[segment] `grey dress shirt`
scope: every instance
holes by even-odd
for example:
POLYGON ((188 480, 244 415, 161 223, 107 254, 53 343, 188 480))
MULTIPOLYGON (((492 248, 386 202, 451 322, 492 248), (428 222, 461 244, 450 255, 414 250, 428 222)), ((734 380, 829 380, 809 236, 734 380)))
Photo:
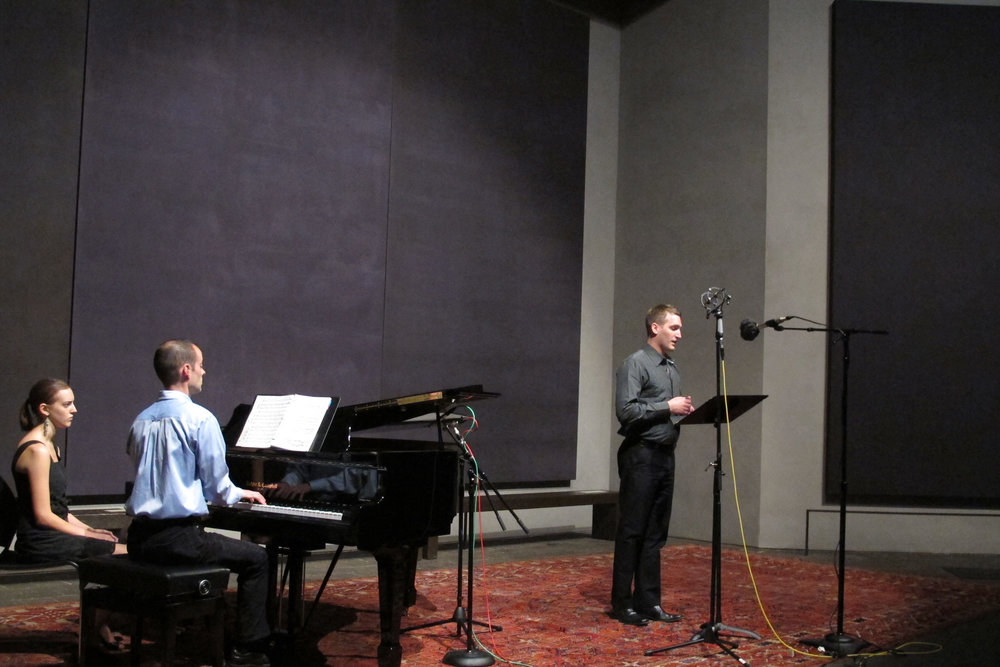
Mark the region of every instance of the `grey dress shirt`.
POLYGON ((671 415, 668 401, 680 394, 680 376, 672 359, 661 354, 648 344, 624 360, 616 375, 616 394, 615 401, 616 415, 621 426, 617 432, 630 440, 642 440, 662 446, 674 446, 679 436, 680 427, 677 423, 683 415, 671 415))

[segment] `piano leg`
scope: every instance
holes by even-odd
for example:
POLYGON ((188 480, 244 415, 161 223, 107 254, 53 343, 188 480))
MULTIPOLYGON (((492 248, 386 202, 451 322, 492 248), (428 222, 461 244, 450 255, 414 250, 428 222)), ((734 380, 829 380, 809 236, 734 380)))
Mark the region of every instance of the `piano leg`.
POLYGON ((304 616, 304 580, 305 558, 308 552, 298 547, 290 547, 286 563, 288 594, 287 627, 291 637, 301 629, 304 616))
POLYGON ((268 580, 269 580, 267 605, 269 621, 273 632, 279 635, 285 635, 290 645, 298 631, 302 629, 304 622, 304 577, 305 559, 311 551, 325 548, 325 542, 307 535, 300 540, 272 540, 266 545, 269 562, 268 580), (282 556, 285 556, 284 578, 282 575, 280 565, 282 556), (287 584, 287 603, 281 594, 287 584), (283 603, 288 604, 283 614, 283 603))
POLYGON ((273 631, 276 632, 280 630, 280 613, 278 607, 278 598, 277 594, 279 585, 279 548, 277 544, 268 541, 266 548, 269 563, 268 572, 267 613, 269 623, 273 631))
POLYGON ((414 547, 407 550, 405 561, 406 570, 405 575, 406 588, 403 615, 406 615, 408 608, 416 604, 416 598, 417 594, 415 586, 415 577, 419 556, 423 546, 418 547, 414 547))
POLYGON ((378 549, 373 552, 378 568, 381 641, 378 650, 378 667, 398 667, 401 663, 402 650, 399 642, 401 618, 409 605, 414 582, 417 548, 410 545, 405 545, 378 549))

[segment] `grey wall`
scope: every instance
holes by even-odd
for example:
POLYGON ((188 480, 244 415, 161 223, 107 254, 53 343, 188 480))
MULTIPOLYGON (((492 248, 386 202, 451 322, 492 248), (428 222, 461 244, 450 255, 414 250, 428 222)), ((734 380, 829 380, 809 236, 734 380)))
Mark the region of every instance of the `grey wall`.
MULTIPOLYGON (((739 319, 760 311, 763 297, 766 170, 768 22, 767 2, 690 1, 673 0, 623 32, 620 151, 617 219, 614 358, 619 361, 645 343, 644 316, 647 308, 659 302, 673 303, 683 311, 684 331, 676 355, 685 391, 698 405, 716 395, 715 318, 707 319, 699 297, 711 286, 727 288, 734 301, 724 312, 723 327, 729 393, 758 393, 759 375, 749 377, 743 370, 760 360, 760 349, 738 339, 739 319)), ((709 535, 712 476, 704 470, 715 454, 715 429, 709 425, 684 427, 677 453, 676 500, 671 532, 682 535, 709 535)), ((754 437, 737 439, 736 462, 743 488, 745 518, 755 522, 760 441, 754 437)), ((760 410, 748 414, 733 425, 737 434, 755 434, 760 428, 760 410)), ((733 512, 724 512, 728 536, 735 536, 733 512)))
MULTIPOLYGON (((614 363, 642 343, 641 312, 658 300, 675 300, 685 312, 685 336, 677 355, 689 389, 696 399, 714 394, 711 322, 705 320, 696 298, 710 285, 727 286, 735 297, 727 318, 728 392, 769 394, 760 410, 734 423, 735 474, 726 478, 723 498, 724 540, 740 542, 732 482, 736 481, 747 538, 763 547, 803 547, 808 513, 812 512, 809 537, 814 548, 833 548, 837 542, 836 509, 823 498, 827 337, 766 331, 753 344, 738 339, 735 327, 744 316, 758 321, 790 313, 823 321, 827 313, 829 170, 830 1, 789 0, 747 3, 673 0, 622 33, 621 140, 617 221, 614 363), (728 53, 732 61, 719 66, 714 53, 728 53), (742 130, 735 139, 729 133, 734 126, 742 130)), ((867 549, 988 552, 998 548, 995 511, 921 513, 910 508, 851 506, 848 548, 867 549)), ((705 469, 714 447, 714 433, 685 429, 678 452, 679 476, 672 533, 705 540, 710 537, 711 480, 705 469)))

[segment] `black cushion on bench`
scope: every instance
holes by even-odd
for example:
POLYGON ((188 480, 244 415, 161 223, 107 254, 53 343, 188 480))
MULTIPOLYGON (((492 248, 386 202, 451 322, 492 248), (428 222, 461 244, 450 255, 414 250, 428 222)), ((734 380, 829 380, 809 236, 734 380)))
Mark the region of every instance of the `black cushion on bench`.
POLYGON ((162 665, 173 664, 177 623, 183 619, 207 618, 212 638, 213 664, 222 667, 225 661, 224 649, 225 604, 223 594, 228 586, 230 570, 218 565, 192 564, 162 565, 136 561, 125 555, 95 557, 82 560, 79 565, 81 617, 79 664, 86 667, 89 647, 94 643, 96 610, 101 609, 134 615, 135 623, 131 638, 132 665, 139 666, 141 659, 144 617, 157 619, 162 643, 162 665))
POLYGON ((82 584, 89 583, 126 589, 140 596, 163 597, 192 594, 202 596, 223 591, 227 588, 230 572, 227 568, 217 565, 191 564, 165 565, 152 564, 134 560, 126 556, 108 556, 81 560, 79 564, 79 576, 82 584))

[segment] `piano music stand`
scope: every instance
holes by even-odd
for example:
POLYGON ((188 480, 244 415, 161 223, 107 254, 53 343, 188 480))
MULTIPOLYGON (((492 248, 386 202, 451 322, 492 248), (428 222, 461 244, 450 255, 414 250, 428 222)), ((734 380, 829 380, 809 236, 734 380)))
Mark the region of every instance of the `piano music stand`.
POLYGON ((709 620, 701 625, 699 631, 694 634, 690 640, 675 645, 645 651, 646 656, 700 643, 713 643, 742 664, 748 664, 732 650, 739 645, 721 637, 720 632, 743 634, 755 639, 761 639, 759 635, 752 631, 723 624, 721 610, 722 595, 721 590, 721 486, 722 470, 721 425, 732 421, 763 400, 766 395, 736 395, 724 397, 722 389, 722 365, 724 361, 722 303, 708 314, 715 313, 717 319, 716 336, 716 365, 717 395, 681 420, 679 424, 714 424, 716 429, 716 446, 715 459, 710 465, 714 468, 713 479, 713 517, 709 620), (728 421, 726 409, 728 403, 728 421))

